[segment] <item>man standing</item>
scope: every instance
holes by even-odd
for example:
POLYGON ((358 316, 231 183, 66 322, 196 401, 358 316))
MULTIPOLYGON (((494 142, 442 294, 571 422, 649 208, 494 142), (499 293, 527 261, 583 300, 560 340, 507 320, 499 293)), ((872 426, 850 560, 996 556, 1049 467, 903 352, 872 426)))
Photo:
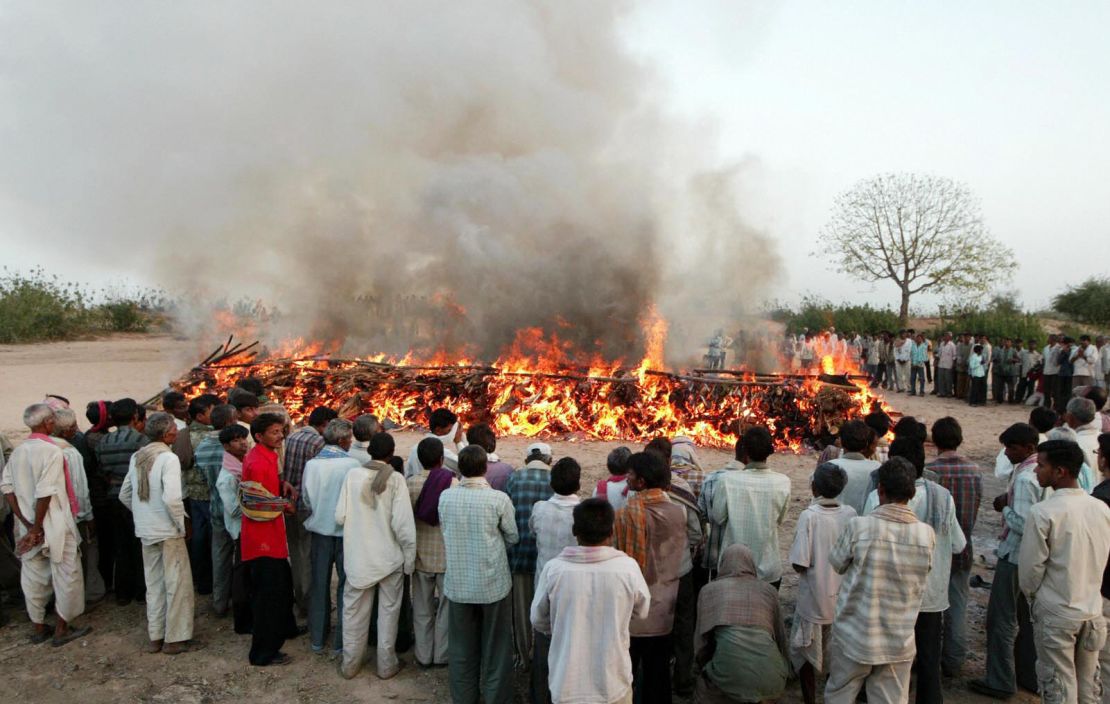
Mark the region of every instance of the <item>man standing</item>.
POLYGON ((969 333, 964 332, 959 335, 957 347, 955 366, 956 386, 955 393, 957 398, 962 399, 966 399, 969 388, 968 365, 972 347, 969 333))
POLYGON ((90 499, 88 473, 83 454, 74 444, 78 439, 76 415, 69 407, 55 409, 55 427, 52 440, 62 451, 79 506, 78 512, 75 517, 82 542, 80 557, 85 588, 86 603, 91 604, 103 599, 106 593, 105 585, 98 569, 98 554, 95 531, 93 509, 90 499))
POLYGON ((721 550, 738 543, 748 547, 756 558, 758 578, 778 588, 782 577, 782 562, 780 554, 779 527, 785 518, 790 498, 791 486, 789 478, 768 468, 767 460, 773 452, 773 440, 766 428, 758 426, 748 429, 744 434, 744 447, 750 460, 743 472, 728 472, 723 475, 716 490, 710 520, 723 528, 724 533, 721 550))
POLYGON ((910 331, 904 330, 899 333, 899 338, 894 351, 894 358, 896 370, 895 379, 895 384, 897 392, 912 391, 909 387, 910 378, 909 374, 914 343, 910 331))
POLYGON ((1102 692, 1098 653, 1106 643, 1107 627, 1102 614, 1101 583, 1110 547, 1110 508, 1078 487, 1077 481, 1084 455, 1077 445, 1068 441, 1049 441, 1039 445, 1036 473, 1040 486, 1054 490, 1051 496, 1031 509, 1019 556, 1019 583, 1031 606, 1037 656, 1037 673, 1042 701, 1091 704, 1099 703, 1102 692))
POLYGON ((938 396, 943 398, 952 397, 955 391, 954 386, 955 364, 957 352, 956 346, 953 342, 951 333, 945 331, 941 343, 938 347, 937 366, 937 381, 936 388, 938 396))
POLYGON ((630 489, 636 493, 616 515, 614 529, 614 547, 630 556, 639 564, 652 597, 647 618, 634 618, 630 626, 632 670, 641 674, 633 680, 641 704, 652 704, 671 701, 671 639, 683 552, 687 550, 686 513, 679 504, 670 500, 665 490, 670 480, 669 470, 663 458, 653 452, 642 452, 631 455, 628 480, 630 489))
POLYGON ((1035 667, 1036 655, 1030 642, 1029 607, 1018 586, 1018 555, 1032 506, 1043 498, 1043 491, 1036 479, 1038 432, 1033 426, 1019 422, 1011 426, 1000 435, 1006 457, 1014 466, 1007 493, 996 497, 993 508, 1002 513, 1003 529, 996 553, 998 558, 992 583, 986 618, 986 661, 984 678, 969 681, 968 686, 972 691, 997 699, 1008 699, 1015 693, 1018 682, 1026 689, 1036 691, 1035 667))
POLYGON ((907 701, 911 666, 915 654, 914 629, 931 565, 935 539, 932 528, 920 521, 906 504, 915 494, 915 470, 908 460, 896 456, 879 467, 878 488, 880 506, 868 516, 852 518, 828 557, 835 571, 843 575, 832 633, 834 643, 825 695, 826 704, 852 704, 865 686, 869 704, 901 704, 907 701))
POLYGON ((530 525, 533 506, 538 502, 548 500, 552 495, 550 466, 552 462, 552 452, 549 444, 538 442, 528 446, 525 466, 513 472, 506 483, 505 488, 513 505, 519 541, 509 549, 509 565, 513 582, 512 603, 513 633, 515 648, 515 659, 518 665, 527 668, 532 660, 532 629, 530 619, 530 608, 534 593, 537 553, 536 541, 530 525))
POLYGON ((512 503, 507 494, 492 489, 484 479, 487 462, 486 451, 478 446, 469 446, 458 453, 458 468, 463 478, 458 486, 442 492, 439 504, 439 516, 447 557, 444 592, 448 601, 448 634, 449 680, 452 701, 456 704, 478 704, 480 697, 488 704, 508 704, 514 697, 512 638, 512 612, 509 595, 512 583, 506 549, 519 541, 512 503))
POLYGON ((53 595, 56 623, 53 633, 53 645, 59 646, 85 636, 92 627, 70 628, 70 623, 84 612, 85 602, 84 586, 78 551, 80 536, 75 519, 78 509, 77 499, 62 452, 50 439, 55 423, 54 411, 44 404, 34 404, 24 411, 23 422, 31 431, 30 436, 13 451, 3 470, 0 488, 15 518, 15 535, 17 550, 21 549, 21 586, 33 629, 31 639, 32 643, 41 643, 52 638, 45 620, 46 609, 53 595))
POLYGON ((605 498, 591 498, 573 508, 573 532, 579 544, 565 548, 540 571, 531 611, 532 623, 536 631, 550 636, 548 685, 554 702, 625 702, 631 700, 633 674, 628 654, 630 647, 629 623, 634 618, 642 619, 648 616, 651 600, 649 589, 635 561, 608 545, 612 535, 614 511, 605 498))
MULTIPOLYGON (((369 448, 372 459, 369 465, 346 470, 337 501, 334 505, 334 519, 352 539, 343 543, 342 563, 347 573, 341 624, 343 630, 341 675, 347 679, 354 678, 361 666, 370 627, 370 611, 376 595, 378 605, 376 659, 376 674, 381 679, 393 678, 402 668, 395 649, 405 576, 412 574, 416 557, 416 535, 413 514, 405 479, 382 459, 393 455, 393 438, 384 432, 371 437, 369 448)), ((350 424, 345 421, 332 421, 325 432, 331 435, 338 434, 336 423, 345 423, 347 443, 350 438, 350 424)), ((306 489, 311 478, 306 474, 306 489)))
POLYGON ((193 585, 186 543, 186 513, 183 499, 180 460, 171 450, 179 431, 171 415, 162 412, 150 414, 144 432, 152 441, 133 455, 129 472, 121 488, 119 501, 133 513, 137 536, 141 539, 147 594, 147 609, 149 644, 146 652, 175 655, 190 649, 193 632, 193 585))
POLYGON ((1034 393, 1036 385, 1033 373, 1034 369, 1042 360, 1041 355, 1037 352, 1035 340, 1030 339, 1021 351, 1020 356, 1021 366, 1015 400, 1016 403, 1023 403, 1034 393))
POLYGON ((123 606, 131 603, 133 599, 141 601, 145 600, 145 582, 142 565, 141 544, 136 536, 132 514, 124 509, 118 500, 121 486, 128 473, 132 454, 150 441, 143 433, 146 417, 145 409, 129 397, 112 402, 109 412, 116 429, 105 436, 97 446, 95 452, 100 469, 108 484, 109 507, 105 517, 112 523, 115 554, 115 570, 114 581, 117 604, 123 606))
POLYGON ((998 402, 1017 403, 1016 391, 1017 383, 1022 367, 1022 343, 1020 339, 1013 345, 1004 344, 1003 349, 1002 371, 1003 385, 1003 399, 998 402))
MULTIPOLYGON (((337 417, 338 413, 328 407, 316 407, 310 413, 307 425, 296 430, 285 439, 282 479, 290 484, 300 497, 305 464, 322 450, 325 444, 322 433, 328 422, 337 417)), ((308 615, 311 563, 310 556, 311 538, 304 524, 308 519, 309 513, 298 500, 296 513, 288 518, 286 524, 288 547, 292 572, 295 599, 299 612, 303 615, 308 615)))
MULTIPOLYGON (((468 445, 463 435, 462 428, 455 413, 445 408, 440 408, 432 411, 429 416, 429 427, 430 431, 425 438, 438 438, 444 446, 444 466, 456 473, 458 452, 468 445)), ((415 446, 404 466, 404 474, 407 479, 421 470, 415 446)))
POLYGON ((1067 403, 1063 417, 1067 426, 1075 432, 1076 440, 1084 454, 1084 460, 1093 473, 1098 470, 1098 437, 1101 432, 1101 422, 1094 402, 1087 398, 1072 398, 1067 403))
POLYGON ((957 677, 962 667, 967 654, 966 633, 970 570, 974 561, 972 537, 982 494, 982 477, 976 464, 958 453, 958 449, 963 442, 962 429, 956 418, 944 417, 935 422, 932 427, 932 440, 938 451, 938 457, 925 468, 935 474, 937 484, 949 491, 955 504, 956 516, 967 545, 962 552, 952 557, 948 591, 948 609, 944 616, 941 670, 945 677, 957 677))
POLYGON ((285 516, 295 512, 297 493, 290 483, 280 479, 277 453, 284 439, 285 418, 277 414, 261 413, 250 423, 256 444, 247 454, 243 463, 240 489, 243 516, 240 541, 241 555, 249 574, 252 621, 252 641, 249 656, 250 663, 255 666, 284 665, 292 660, 280 650, 286 640, 304 633, 298 628, 293 612, 293 580, 290 567, 285 516))
POLYGON ((376 416, 371 414, 364 414, 355 419, 352 429, 354 439, 347 453, 364 465, 372 459, 368 451, 370 439, 376 434, 382 431, 382 425, 376 416))
MULTIPOLYGON (((213 610, 218 617, 226 615, 231 604, 231 581, 234 547, 233 540, 224 519, 223 503, 217 485, 224 459, 224 447, 219 438, 220 431, 235 423, 237 412, 232 405, 218 405, 207 412, 207 419, 212 427, 198 443, 194 450, 194 464, 196 472, 200 474, 208 490, 210 524, 212 533, 211 548, 213 610)), ((238 535, 237 524, 234 533, 238 535)))
POLYGON ((1043 405, 1050 408, 1055 408, 1058 394, 1059 374, 1060 367, 1058 354, 1060 347, 1059 341, 1060 336, 1051 333, 1047 339, 1047 343, 1042 352, 1043 360, 1042 384, 1044 397, 1043 405))
POLYGON ((1088 386, 1093 383, 1095 370, 1099 365, 1099 353, 1096 347, 1091 342, 1090 335, 1082 335, 1079 339, 1079 343, 1070 351, 1070 356, 1073 366, 1072 387, 1076 388, 1082 386, 1088 386))
POLYGON ((212 517, 210 513, 211 489, 206 480, 204 473, 196 464, 196 449, 205 438, 212 434, 211 412, 219 398, 211 394, 203 394, 188 401, 187 412, 190 421, 185 432, 178 423, 179 434, 188 436, 191 464, 182 464, 186 508, 190 521, 191 534, 188 540, 190 564, 196 591, 202 595, 211 594, 213 589, 212 544, 213 544, 212 517))
MULTIPOLYGON (((362 465, 347 453, 353 439, 352 422, 337 418, 328 422, 323 432, 324 448, 312 459, 306 463, 302 481, 301 504, 309 514, 304 525, 310 536, 310 575, 308 624, 312 650, 316 653, 325 653, 332 606, 330 593, 333 567, 337 575, 336 604, 343 604, 346 579, 344 556, 343 524, 337 519, 337 506, 349 471, 362 465)), ((345 609, 338 609, 336 629, 333 634, 333 652, 339 653, 343 647, 343 621, 345 609)), ((371 540, 371 536, 361 533, 357 539, 361 541, 371 540)), ((366 639, 364 634, 361 640, 364 645, 366 639)))

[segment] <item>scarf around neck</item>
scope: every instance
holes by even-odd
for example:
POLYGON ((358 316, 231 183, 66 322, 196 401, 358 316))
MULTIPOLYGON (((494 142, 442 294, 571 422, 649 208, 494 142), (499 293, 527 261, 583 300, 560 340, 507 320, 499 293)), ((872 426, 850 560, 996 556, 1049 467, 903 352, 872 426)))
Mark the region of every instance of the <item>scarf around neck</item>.
POLYGON ((654 570, 648 570, 648 556, 649 544, 647 520, 647 506, 671 501, 665 491, 657 487, 639 492, 628 500, 627 506, 617 513, 614 529, 616 547, 634 559, 639 565, 649 583, 654 580, 654 570), (648 571, 652 573, 649 579, 648 571))
POLYGON ((608 495, 608 484, 616 484, 624 482, 625 484, 621 495, 627 497, 629 490, 627 484, 627 475, 612 475, 599 481, 596 486, 596 495, 605 499, 608 495))
POLYGON ((774 637, 779 612, 777 591, 772 586, 757 579, 756 565, 751 550, 743 544, 733 544, 726 548, 721 555, 718 577, 703 588, 698 599, 697 631, 695 635, 695 653, 707 644, 707 635, 719 626, 757 627, 765 630, 774 637))
POLYGON ((414 517, 430 526, 438 526, 440 522, 438 508, 441 494, 449 488, 454 479, 454 474, 442 466, 428 470, 428 474, 415 505, 414 512, 414 517))
POLYGON ((558 556, 561 559, 571 562, 582 564, 599 563, 614 559, 625 554, 610 546, 579 546, 578 545, 565 547, 558 556))
POLYGON ((222 464, 223 469, 236 478, 241 480, 243 469, 243 465, 242 461, 231 454, 225 451, 223 455, 222 464))
POLYGON ((172 452, 171 448, 163 442, 159 441, 150 443, 136 451, 134 456, 136 467, 136 489, 139 500, 145 502, 149 500, 150 490, 150 482, 149 475, 158 456, 166 452, 172 452))

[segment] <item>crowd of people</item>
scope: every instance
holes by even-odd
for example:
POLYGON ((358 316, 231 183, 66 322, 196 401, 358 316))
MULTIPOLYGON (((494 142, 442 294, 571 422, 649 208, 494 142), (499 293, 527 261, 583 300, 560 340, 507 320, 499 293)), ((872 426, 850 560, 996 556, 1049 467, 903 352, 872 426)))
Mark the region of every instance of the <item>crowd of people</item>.
POLYGON ((986 333, 946 332, 935 339, 912 329, 865 334, 850 332, 843 336, 832 328, 814 333, 788 334, 783 342, 781 353, 791 368, 809 372, 821 371, 823 358, 832 357, 838 370, 859 370, 868 376, 872 386, 916 396, 932 395, 965 400, 972 406, 981 406, 988 402, 988 388, 995 403, 1042 405, 1062 411, 1075 389, 1093 387, 1105 390, 1110 386, 1110 346, 1107 337, 1083 335, 1077 339, 1064 335, 1050 334, 1043 346, 1035 339, 1024 340, 1001 337, 994 346, 986 333))
MULTIPOLYGON (((165 393, 156 412, 130 399, 89 403, 83 433, 67 400, 54 395, 26 408, 23 419, 31 434, 6 457, 0 483, 10 513, 0 561, 17 556, 32 642, 60 646, 91 634, 80 622, 87 605, 114 595, 117 604, 146 603, 148 652, 178 655, 204 646, 193 639, 197 596, 250 640, 249 663, 261 667, 288 664, 285 641, 306 636, 312 652, 337 659, 341 677, 356 677, 373 643, 376 677, 390 679, 405 666, 398 654, 410 648, 419 667, 447 667, 452 702, 499 704, 515 700, 520 676, 532 702, 669 702, 675 694, 708 703, 773 701, 796 675, 806 702, 853 703, 864 689, 869 703, 906 702, 915 661, 918 704, 942 702, 942 679, 959 677, 967 655, 967 612, 973 533, 983 495, 983 470, 960 453, 963 428, 950 416, 927 426, 908 416, 895 423, 881 410, 842 424, 811 476, 812 499, 789 536, 782 530, 792 498, 790 479, 768 465, 776 447, 768 429, 745 427, 726 466, 706 469, 689 438, 656 438, 639 451, 620 446, 607 456, 608 477, 584 489, 580 463, 533 442, 518 468, 496 455, 497 437, 488 424, 467 427, 447 408, 429 412, 429 431, 406 459, 396 456, 394 439, 373 414, 346 420, 327 407, 314 408, 301 428, 249 378, 223 395, 165 393), (800 588, 789 620, 780 604, 784 547, 800 588), (927 440, 938 453, 927 462, 927 440)), ((1004 524, 988 609, 986 674, 967 686, 1003 700, 1022 686, 1038 690, 1045 702, 1099 702, 1103 674, 1110 675, 1106 620, 1110 613, 1110 434, 1091 430, 1107 421, 1090 399, 1074 395, 1060 414, 1042 405, 1000 434, 1007 491, 992 501, 1004 524)))

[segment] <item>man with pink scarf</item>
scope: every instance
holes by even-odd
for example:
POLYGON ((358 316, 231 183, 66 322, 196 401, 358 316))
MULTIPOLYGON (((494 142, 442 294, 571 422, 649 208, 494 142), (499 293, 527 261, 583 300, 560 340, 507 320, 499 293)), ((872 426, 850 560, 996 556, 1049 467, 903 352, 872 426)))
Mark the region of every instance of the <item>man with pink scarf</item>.
POLYGON ((75 518, 79 510, 76 495, 62 451, 50 437, 56 422, 54 411, 45 404, 33 404, 24 411, 23 421, 31 431, 30 437, 14 450, 0 480, 0 489, 15 517, 16 551, 22 561, 21 584, 33 629, 31 642, 40 643, 52 638, 45 620, 46 608, 53 594, 57 619, 53 634, 53 645, 59 646, 82 637, 91 631, 90 627, 70 628, 69 624, 85 610, 84 582, 79 556, 80 536, 75 518))

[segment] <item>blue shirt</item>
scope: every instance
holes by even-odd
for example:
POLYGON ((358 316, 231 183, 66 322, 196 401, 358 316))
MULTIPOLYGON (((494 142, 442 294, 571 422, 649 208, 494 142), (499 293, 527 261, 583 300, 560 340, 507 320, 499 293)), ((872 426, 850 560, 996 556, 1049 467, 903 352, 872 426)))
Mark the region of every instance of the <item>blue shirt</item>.
POLYGON ((514 510, 519 542, 508 550, 509 566, 513 574, 530 574, 535 573, 538 552, 535 537, 529 525, 533 507, 537 502, 545 501, 553 496, 554 492, 550 485, 550 467, 541 461, 533 460, 524 467, 513 472, 505 485, 505 491, 510 497, 514 510))
POLYGON ((926 342, 918 343, 914 342, 911 352, 911 362, 914 366, 923 365, 928 361, 928 346, 926 342))

